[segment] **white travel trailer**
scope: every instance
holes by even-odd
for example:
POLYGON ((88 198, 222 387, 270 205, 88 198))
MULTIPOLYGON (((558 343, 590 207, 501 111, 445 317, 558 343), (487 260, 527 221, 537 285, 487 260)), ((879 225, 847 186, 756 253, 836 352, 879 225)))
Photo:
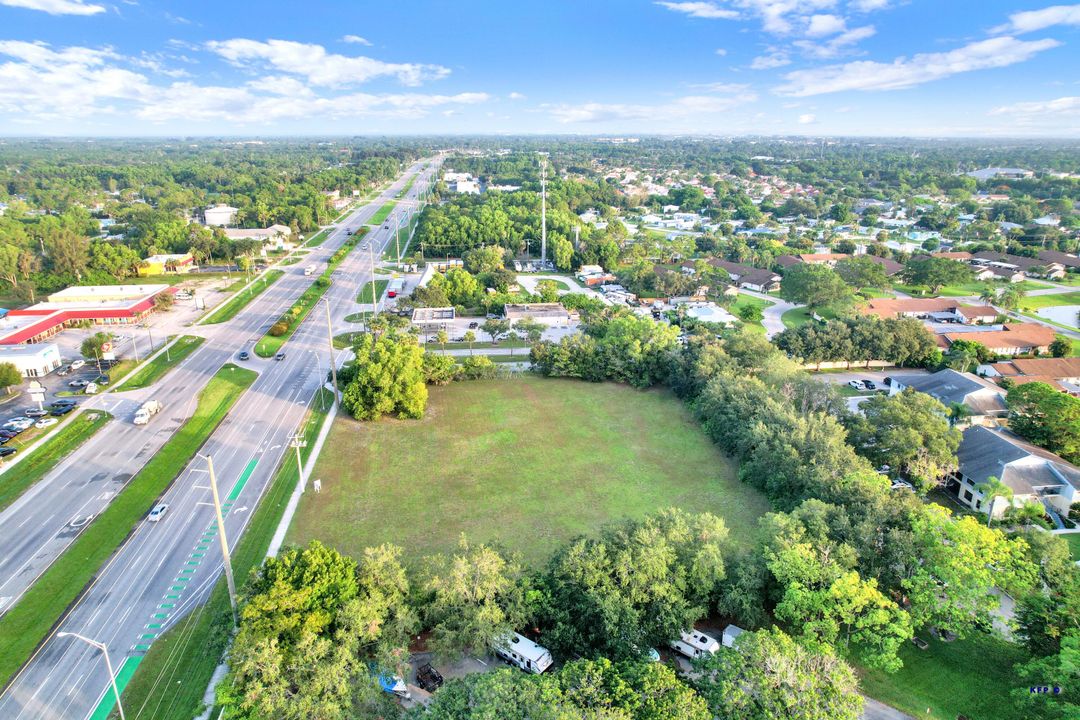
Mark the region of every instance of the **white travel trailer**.
POLYGON ((720 649, 720 643, 714 638, 697 630, 691 629, 680 634, 680 639, 670 643, 670 647, 681 654, 691 659, 695 659, 708 655, 714 654, 720 649))
POLYGON ((537 674, 544 672, 553 662, 550 652, 545 648, 515 633, 506 638, 503 642, 496 645, 495 651, 500 658, 526 672, 537 674))

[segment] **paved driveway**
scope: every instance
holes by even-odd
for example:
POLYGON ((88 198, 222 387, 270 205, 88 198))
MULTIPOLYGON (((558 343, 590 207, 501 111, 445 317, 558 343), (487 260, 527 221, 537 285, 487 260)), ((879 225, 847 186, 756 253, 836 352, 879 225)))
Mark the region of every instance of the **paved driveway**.
POLYGON ((755 298, 767 300, 774 303, 763 310, 763 325, 766 331, 766 338, 771 339, 786 329, 782 321, 782 315, 787 311, 802 306, 786 301, 779 297, 740 288, 740 293, 755 298))

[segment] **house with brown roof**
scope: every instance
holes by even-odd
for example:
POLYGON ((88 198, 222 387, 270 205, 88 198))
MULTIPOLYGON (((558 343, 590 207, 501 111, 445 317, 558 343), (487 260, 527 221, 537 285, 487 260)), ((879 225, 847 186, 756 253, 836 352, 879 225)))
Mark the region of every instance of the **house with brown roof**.
POLYGON ((1013 356, 1048 352, 1050 343, 1054 340, 1056 335, 1053 329, 1042 325, 1031 323, 1004 324, 1001 330, 992 330, 972 332, 945 333, 941 335, 949 346, 958 339, 980 343, 995 354, 1013 356))
POLYGON ((1062 278, 1065 273, 1065 266, 1057 262, 991 251, 980 251, 973 255, 971 262, 976 269, 990 267, 1014 272, 1018 271, 1030 277, 1062 278))
POLYGON ((909 317, 937 322, 952 322, 964 324, 977 324, 992 323, 997 317, 998 311, 990 306, 964 306, 954 298, 873 298, 859 310, 864 314, 875 315, 882 318, 909 317))
POLYGON ((1060 265, 1067 269, 1080 269, 1080 257, 1062 252, 1051 250, 1042 250, 1037 253, 1038 258, 1044 262, 1049 263, 1055 263, 1060 265))
MULTIPOLYGON (((728 261, 717 258, 710 258, 706 261, 711 266, 725 270, 737 288, 766 293, 780 289, 781 276, 773 271, 728 261)), ((683 271, 693 273, 695 263, 687 261, 682 264, 683 271)))
POLYGON ((948 259, 964 262, 970 262, 973 256, 970 252, 946 252, 937 252, 931 253, 932 257, 948 259))
POLYGON ((1016 385, 1030 382, 1043 382, 1075 396, 1080 396, 1080 358, 1029 358, 1027 359, 1016 359, 979 366, 978 372, 986 377, 993 378, 999 382, 1006 378, 1016 385))

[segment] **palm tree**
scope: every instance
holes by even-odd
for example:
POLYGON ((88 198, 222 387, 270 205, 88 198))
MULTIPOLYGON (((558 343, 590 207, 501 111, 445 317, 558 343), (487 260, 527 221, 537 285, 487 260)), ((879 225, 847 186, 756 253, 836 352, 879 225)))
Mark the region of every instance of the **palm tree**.
POLYGON ((474 355, 473 354, 473 344, 476 340, 476 334, 472 330, 468 330, 464 335, 464 339, 469 345, 470 356, 474 355))
POLYGON ((998 478, 994 476, 989 476, 987 481, 976 486, 975 489, 982 494, 982 501, 990 503, 987 510, 988 518, 987 527, 990 527, 995 502, 998 497, 1003 497, 1011 502, 1013 495, 1013 490, 1006 485, 998 478))
POLYGON ((986 285, 978 297, 988 305, 992 305, 997 299, 998 291, 993 285, 986 285))
POLYGON ((954 402, 949 407, 948 411, 950 424, 954 426, 961 424, 971 417, 972 413, 966 404, 959 402, 954 402))
POLYGON ((436 340, 439 344, 442 350, 442 353, 445 354, 445 345, 448 340, 448 335, 446 331, 441 328, 436 334, 436 340))

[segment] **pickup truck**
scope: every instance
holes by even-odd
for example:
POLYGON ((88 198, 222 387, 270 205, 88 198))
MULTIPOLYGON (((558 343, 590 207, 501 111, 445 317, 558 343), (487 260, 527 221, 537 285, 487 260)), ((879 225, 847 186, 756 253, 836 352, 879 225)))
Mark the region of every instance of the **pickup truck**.
POLYGON ((163 407, 159 401, 153 400, 148 400, 139 407, 133 418, 134 425, 144 425, 148 423, 151 417, 161 411, 163 407))

